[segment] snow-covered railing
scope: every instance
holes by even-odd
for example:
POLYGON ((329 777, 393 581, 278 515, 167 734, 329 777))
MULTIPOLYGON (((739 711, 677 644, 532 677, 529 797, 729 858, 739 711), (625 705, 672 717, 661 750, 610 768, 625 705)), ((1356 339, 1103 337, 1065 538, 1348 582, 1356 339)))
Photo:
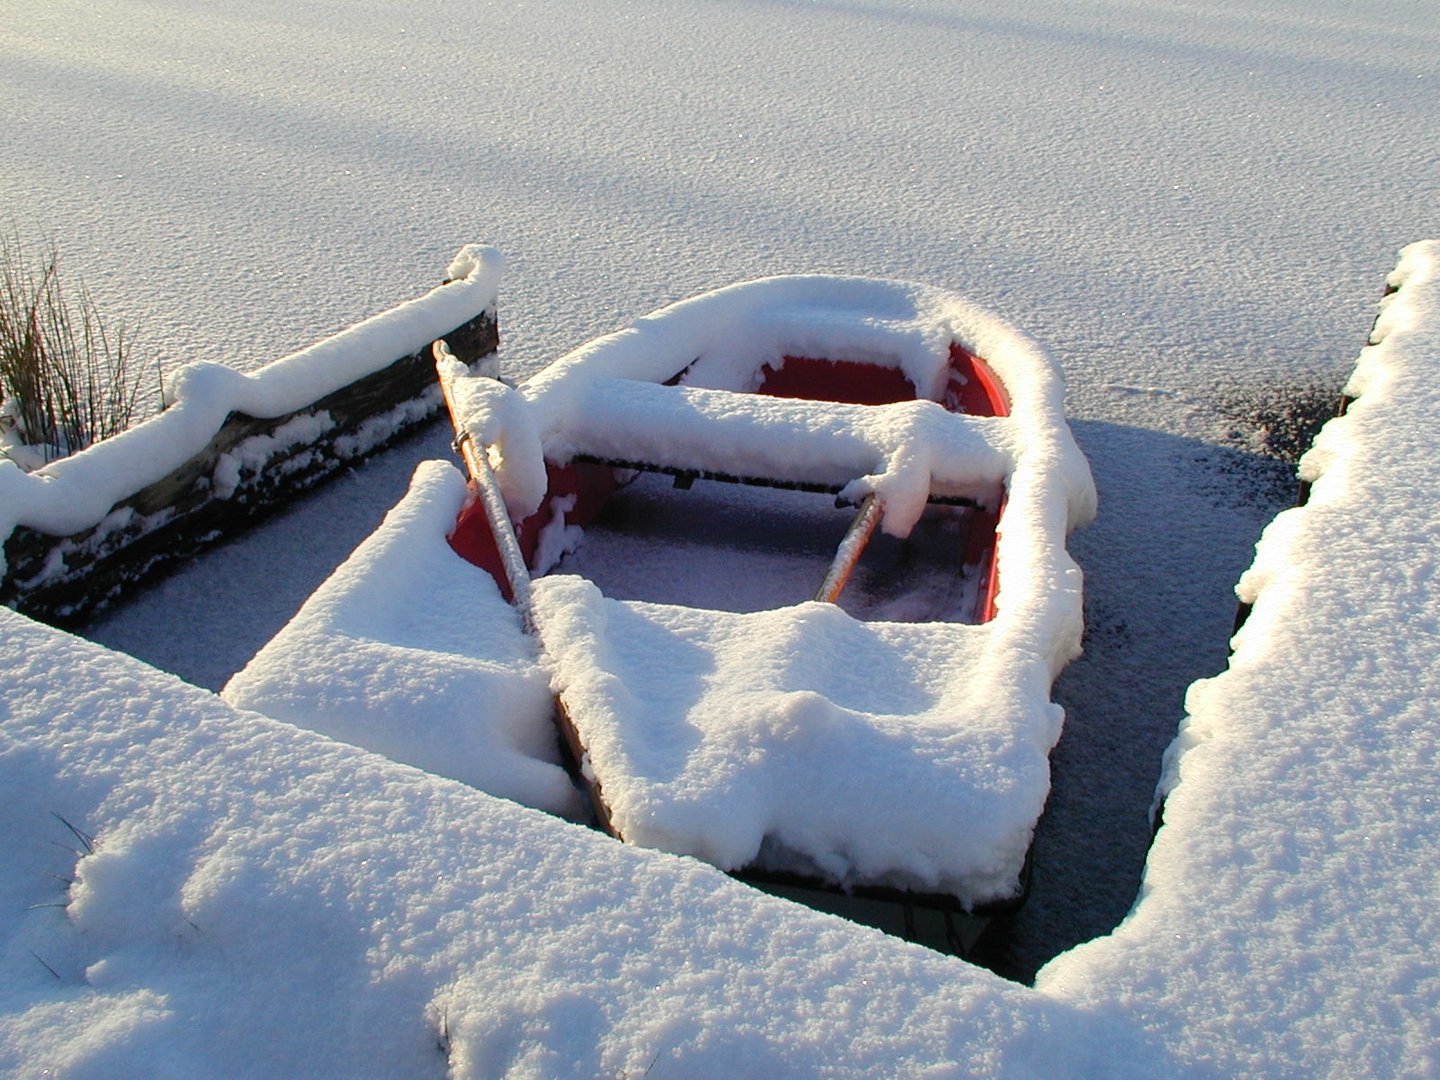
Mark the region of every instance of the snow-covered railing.
POLYGON ((447 270, 445 285, 248 374, 210 361, 191 364, 179 372, 167 410, 125 432, 29 474, 10 461, 0 461, 0 602, 43 620, 61 623, 79 621, 152 572, 256 521, 263 513, 433 417, 441 405, 428 346, 443 335, 461 359, 472 362, 497 350, 496 300, 502 259, 496 250, 472 245, 461 249, 447 270))

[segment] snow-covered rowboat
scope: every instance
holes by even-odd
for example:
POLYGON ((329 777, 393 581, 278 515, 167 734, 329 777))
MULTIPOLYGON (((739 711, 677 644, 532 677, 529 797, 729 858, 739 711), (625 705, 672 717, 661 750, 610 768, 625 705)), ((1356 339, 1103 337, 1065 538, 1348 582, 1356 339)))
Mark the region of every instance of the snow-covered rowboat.
POLYGON ((542 645, 562 728, 603 827, 627 842, 698 857, 730 871, 778 875, 840 887, 946 895, 968 910, 1013 900, 1049 783, 1048 754, 1060 732, 1062 710, 1049 699, 1054 676, 1080 650, 1081 574, 1064 549, 1067 532, 1094 514, 1094 485, 1062 416, 1062 384, 1055 365, 1035 342, 951 294, 919 284, 809 275, 751 281, 677 303, 571 353, 515 388, 436 354, 475 491, 450 536, 454 551, 488 570, 542 645), (674 533, 677 520, 725 546, 739 520, 770 522, 755 490, 771 491, 803 524, 790 538, 799 547, 834 528, 813 578, 788 585, 738 563, 721 577, 674 533), (607 585, 654 576, 647 563, 659 555, 679 561, 680 597, 607 585), (583 531, 622 537, 607 556, 578 543, 583 531), (635 521, 665 522, 666 536, 636 546, 635 521), (761 600, 735 601, 758 574, 761 600))

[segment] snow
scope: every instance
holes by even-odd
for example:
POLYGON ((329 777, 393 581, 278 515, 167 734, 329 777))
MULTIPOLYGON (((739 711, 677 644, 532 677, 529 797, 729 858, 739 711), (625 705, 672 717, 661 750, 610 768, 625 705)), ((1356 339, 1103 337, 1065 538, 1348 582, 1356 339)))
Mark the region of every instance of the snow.
POLYGON ((548 489, 543 448, 535 419, 519 392, 494 378, 481 374, 471 378, 468 369, 450 354, 438 363, 438 373, 448 382, 458 415, 477 447, 482 447, 508 510, 515 520, 522 520, 539 509, 548 489))
POLYGON ((463 476, 452 467, 433 461, 418 468, 411 492, 343 567, 317 590, 299 614, 225 686, 224 696, 233 704, 303 726, 504 797, 558 813, 577 814, 577 798, 558 762, 558 750, 549 719, 553 702, 534 647, 488 573, 458 559, 444 541, 466 496, 463 476))
MULTIPOLYGON (((1012 898, 1049 785, 1047 757, 1061 731, 1061 710, 1048 699, 1054 676, 1080 651, 1081 573, 1064 551, 1067 531, 1094 515, 1094 484, 1060 414, 1063 392, 1055 362, 1026 337, 941 290, 894 282, 814 276, 753 281, 683 301, 576 351, 516 388, 468 372, 451 357, 438 361, 461 423, 482 450, 513 517, 531 514, 544 498, 545 463, 583 452, 785 480, 828 482, 881 498, 887 531, 908 536, 932 492, 997 500, 1008 492, 1001 533, 998 616, 985 626, 936 623, 864 626, 836 606, 808 603, 744 615, 610 600, 587 581, 564 573, 537 582, 521 606, 534 617, 548 678, 588 752, 582 765, 601 780, 609 821, 629 842, 700 857, 730 871, 763 861, 846 885, 885 885, 955 895, 968 907, 1012 898), (689 385, 695 382, 752 388, 791 351, 896 367, 937 398, 947 394, 952 343, 985 352, 1011 403, 1008 417, 965 417, 929 400, 870 406, 773 398, 689 385)), ((477 755, 485 765, 460 778, 534 806, 559 808, 548 697, 533 693, 540 669, 516 670, 527 644, 495 588, 465 607, 476 588, 443 543, 461 504, 453 494, 432 510, 433 467, 424 466, 404 504, 224 690, 229 701, 448 775, 477 755), (444 747, 466 700, 488 703, 465 719, 481 733, 500 716, 513 749, 444 747), (427 653, 465 657, 473 682, 438 693, 445 666, 427 653), (515 748, 526 735, 540 762, 517 762, 515 748), (504 665, 490 661, 493 634, 505 632, 504 665), (475 620, 489 633, 455 632, 475 620)), ((577 539, 559 518, 547 545, 564 548, 577 539)))
MULTIPOLYGON (((334 426, 334 420, 328 411, 322 410, 314 414, 298 416, 280 426, 271 434, 253 436, 243 440, 230 450, 218 456, 211 478, 212 489, 218 498, 231 498, 241 483, 242 470, 248 470, 252 475, 261 471, 270 459, 295 447, 313 443, 334 426)), ((302 454, 294 464, 287 463, 287 467, 300 468, 307 464, 302 454)))
MULTIPOLYGON (((807 275, 745 282, 671 305, 567 355, 514 390, 448 365, 462 425, 491 449, 490 463, 515 515, 526 516, 541 505, 544 457, 561 465, 580 454, 791 482, 833 484, 852 500, 878 495, 886 533, 908 537, 932 493, 1008 503, 1000 531, 998 616, 984 627, 943 623, 865 626, 837 607, 811 603, 740 615, 606 599, 592 583, 564 574, 537 581, 528 600, 558 696, 603 790, 608 821, 627 841, 705 859, 729 871, 764 862, 845 885, 885 885, 954 895, 968 907, 1012 898, 1049 788, 1048 755, 1061 731, 1061 710, 1048 699, 1051 682, 1077 654, 1082 624, 1080 571, 1064 552, 1067 531, 1095 514, 1094 484, 1061 416, 1063 392, 1058 368, 1038 344, 952 294, 920 284, 807 275), (793 354, 898 368, 930 399, 870 407, 743 394, 793 354), (983 355, 1006 390, 1009 416, 976 418, 946 411, 953 344, 983 355)), ((282 636, 257 659, 268 667, 291 665, 290 683, 329 678, 282 636)))
MULTIPOLYGON (((638 849, 437 775, 233 706, 119 654, 0 611, 5 643, 0 850, 4 860, 0 1064, 15 1075, 242 1074, 418 1075, 724 1075, 756 1069, 774 1075, 1426 1075, 1434 1070, 1440 975, 1431 945, 1440 924, 1433 883, 1437 855, 1432 624, 1439 604, 1429 566, 1434 504, 1410 495, 1436 480, 1427 435, 1440 408, 1430 369, 1440 341, 1440 240, 1406 249, 1390 300, 1350 388, 1359 395, 1304 466, 1315 477, 1311 500, 1268 530, 1243 590, 1255 603, 1226 672, 1194 686, 1144 891, 1119 930, 1055 959, 1028 990, 961 962, 753 891, 695 860, 638 849)), ((414 574, 435 582, 440 526, 464 496, 453 468, 428 464, 388 523, 311 604, 355 636, 405 631, 414 574), (425 522, 434 542, 397 561, 393 543, 425 522)), ((475 607, 502 603, 482 572, 444 591, 475 607)), ((411 626, 416 674, 432 671, 434 625, 411 626)), ((508 607, 485 630, 520 645, 508 607)), ((478 685, 474 662, 451 685, 478 685)))
MULTIPOLYGON (((1255 455, 1272 408, 1338 394, 1398 249, 1436 231, 1433 131, 1440 127, 1440 27, 1434 5, 1373 2, 983 5, 934 0, 848 4, 553 3, 352 4, 58 2, 0 8, 0 192, 22 235, 57 238, 63 259, 166 373, 197 357, 246 371, 413 296, 462 243, 479 238, 508 252, 501 316, 508 369, 522 376, 639 313, 729 282, 779 273, 860 273, 953 287, 1046 343, 1067 372, 1067 415, 1093 469, 1105 512, 1072 542, 1086 575, 1087 651, 1055 684, 1067 721, 1036 849, 1036 886, 1010 937, 1020 977, 1071 945, 1109 933, 1132 906, 1150 835, 1146 812, 1190 682, 1223 669, 1238 579, 1263 525, 1293 494, 1284 469, 1255 455)), ((1197 692, 1185 751, 1141 904, 1123 929, 1053 963, 1035 991, 744 892, 695 863, 607 845, 561 822, 250 716, 115 657, 2 614, 4 1071, 100 1076, 173 1069, 186 1075, 440 1073, 439 1032, 481 1073, 614 1074, 1109 1074, 1422 1075, 1433 1071, 1433 851, 1431 609, 1415 519, 1390 536, 1380 506, 1424 514, 1432 449, 1407 457, 1434 422, 1408 428, 1382 492, 1362 486, 1367 469, 1332 458, 1316 527, 1346 529, 1322 591, 1291 590, 1316 569, 1329 537, 1292 518, 1294 573, 1267 557, 1262 599, 1221 690, 1197 692), (203 849, 231 859, 233 888, 207 920, 212 950, 137 917, 144 891, 78 936, 59 904, 74 842, 51 808, 126 854, 170 914, 203 849), (63 957, 99 939, 132 973, 125 989, 88 990, 63 957), (408 978, 442 937, 457 956, 451 1009, 408 978), (1309 637, 1342 613, 1370 613, 1353 634, 1309 637), (228 732, 230 750, 196 761, 204 729, 228 732), (176 741, 126 750, 171 716, 176 741), (139 815, 163 796, 177 829, 139 815), (1272 667, 1255 642, 1275 632, 1272 667)), ((446 456, 446 432, 364 464, 299 510, 164 583, 89 634, 211 687, 223 686, 401 497, 419 459, 446 456)), ((1424 386, 1371 373, 1358 432, 1424 386)))
POLYGON ((1329 422, 1301 469, 1315 480, 1306 505, 1286 511, 1267 529, 1238 591, 1252 606, 1226 672, 1190 687, 1187 718, 1170 756, 1163 827, 1149 856, 1140 901, 1117 933, 1063 955, 1041 973, 1036 989, 1069 997, 1111 994, 1137 1013, 1152 1036, 1187 1058, 1224 1074, 1272 1074, 1278 1066, 1348 1075, 1432 1075, 1440 1065, 1440 964, 1432 947, 1440 927, 1435 884, 1440 848, 1432 768, 1440 745, 1432 694, 1440 669, 1433 633, 1440 603, 1434 575, 1435 504, 1422 496, 1440 483, 1432 448, 1440 400, 1433 369, 1440 352, 1440 240, 1408 246, 1391 281, 1400 290, 1389 297, 1346 391, 1356 397, 1342 418, 1329 422))
POLYGON ((864 624, 832 605, 816 603, 746 614, 610 601, 584 579, 558 574, 535 583, 540 627, 556 667, 556 686, 581 737, 616 829, 631 842, 704 859, 728 870, 757 862, 765 844, 768 865, 841 883, 896 886, 956 895, 968 905, 1013 898, 1033 826, 1048 790, 1047 754, 1060 732, 1059 708, 1045 702, 1052 665, 996 648, 985 630, 948 624, 864 624), (1001 658, 1015 661, 997 677, 991 665, 1001 658))
MULTIPOLYGON (((101 522, 116 503, 166 476, 207 446, 233 411, 266 420, 301 409, 404 356, 429 348, 430 340, 495 307, 501 263, 498 251, 473 245, 462 248, 449 265, 449 283, 253 372, 241 372, 214 362, 196 361, 180 369, 167 390, 167 410, 114 437, 31 473, 0 457, 0 534, 6 537, 21 524, 56 536, 75 533, 101 522)), ((254 468, 272 455, 318 435, 328 426, 328 416, 296 417, 272 435, 248 439, 218 461, 213 482, 222 498, 236 489, 242 468, 254 468)))
POLYGON ((944 290, 902 282, 815 275, 766 278, 715 290, 652 313, 626 329, 580 347, 523 384, 521 391, 537 409, 541 441, 561 463, 578 453, 782 480, 846 485, 842 495, 857 503, 871 492, 884 493, 886 532, 908 535, 929 494, 989 496, 1012 469, 1022 444, 1034 455, 1055 454, 1049 466, 1063 474, 1072 526, 1093 517, 1095 491, 1074 445, 1063 445, 1047 430, 1057 422, 1063 396, 1061 378, 1045 351, 1000 320, 944 290), (785 356, 807 356, 899 367, 925 400, 874 408, 782 399, 746 400, 738 410, 732 396, 714 390, 747 391, 759 386, 765 364, 779 368, 785 356), (985 357, 1016 396, 1009 419, 954 416, 936 404, 945 394, 952 340, 985 357), (683 374, 680 393, 654 386, 683 374))
POLYGON ((415 769, 244 711, 131 660, 0 611, 10 663, 4 673, 3 804, 0 963, 0 1069, 11 1075, 424 1075, 485 1076, 710 1075, 750 1071, 821 1076, 970 1067, 978 1061, 1035 1061, 1062 1053, 1078 1069, 1099 1068, 1127 1032, 1060 1001, 1024 1006, 1028 992, 981 970, 752 891, 698 862, 625 847, 595 833, 415 769))

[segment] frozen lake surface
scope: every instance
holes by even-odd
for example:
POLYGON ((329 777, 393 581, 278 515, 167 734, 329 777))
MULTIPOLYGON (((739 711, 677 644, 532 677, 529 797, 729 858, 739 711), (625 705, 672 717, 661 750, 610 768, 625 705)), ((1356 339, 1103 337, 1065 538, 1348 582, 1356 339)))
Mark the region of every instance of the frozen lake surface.
MULTIPOLYGON (((494 243, 511 261, 499 289, 503 350, 510 373, 525 376, 572 347, 672 300, 745 278, 806 270, 919 280, 959 291, 1047 344, 1066 369, 1070 421, 1100 487, 1100 517, 1070 542, 1086 577, 1087 651, 1056 684, 1066 717, 1048 810, 1037 833, 1033 897, 1015 924, 1007 972, 1024 982, 1061 951, 1115 929, 1134 903, 1150 838, 1149 805, 1191 683, 1224 669, 1239 579, 1265 523, 1293 499, 1292 467, 1263 452, 1290 439, 1293 414, 1323 411, 1350 374, 1401 246, 1438 233, 1434 132, 1440 129, 1440 14, 1428 3, 1040 3, 1009 11, 937 0, 801 3, 607 0, 582 6, 537 0, 491 8, 465 3, 131 3, 67 0, 0 12, 0 197, 23 240, 51 238, 103 310, 129 322, 146 357, 167 373, 196 358, 250 369, 430 288, 462 242, 494 243)), ((224 545, 87 631, 92 638, 213 690, 241 668, 403 495, 417 461, 450 456, 439 427, 366 464, 243 539, 224 545)), ((995 1038, 1045 1055, 1072 1033, 1073 1014, 1007 990, 976 996, 1018 1025, 995 1038)), ((867 976, 913 971, 929 1017, 951 1017, 951 976, 928 959, 865 968, 867 976)), ((50 663, 90 665, 85 656, 7 625, 7 637, 50 663)), ((201 699, 136 691, 136 702, 211 717, 201 699)), ((1327 1046, 1328 1035, 1296 1023, 1276 1045, 1327 1046)), ((1432 975, 1419 961, 1390 991, 1408 1001, 1432 975)), ((501 858, 500 847, 446 830, 474 858, 501 858)), ((595 865, 624 877, 631 856, 597 855, 595 865)), ((485 1026, 456 1007, 457 1041, 485 1026)), ((814 950, 821 939, 789 928, 789 945, 814 950)), ((316 903, 326 887, 307 877, 299 890, 316 903)), ((140 681, 131 668, 101 666, 109 678, 140 681)), ((725 927, 743 937, 744 901, 725 927)), ((476 806, 446 793, 446 814, 476 806)), ((556 1006, 577 1031, 587 1020, 556 1006)), ((593 1076, 598 1057, 570 1068, 593 1076)))

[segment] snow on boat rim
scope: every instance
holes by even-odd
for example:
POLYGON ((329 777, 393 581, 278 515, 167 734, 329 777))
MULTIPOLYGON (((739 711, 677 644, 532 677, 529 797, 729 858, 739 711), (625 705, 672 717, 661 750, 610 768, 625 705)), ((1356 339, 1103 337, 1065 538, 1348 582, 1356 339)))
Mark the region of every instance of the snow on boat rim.
MULTIPOLYGON (((525 408, 492 383, 464 379, 465 419, 476 436, 491 447, 491 460, 517 520, 540 508, 546 485, 535 451, 562 462, 594 445, 611 448, 618 437, 702 456, 723 472, 726 453, 741 458, 729 472, 745 475, 747 454, 772 463, 833 453, 829 438, 843 428, 868 441, 879 475, 856 474, 852 499, 886 486, 888 530, 902 536, 918 516, 929 486, 972 486, 979 475, 996 479, 1013 472, 1018 445, 1061 482, 1069 529, 1087 523, 1095 513, 1095 493, 1089 470, 1063 421, 1063 383, 1058 367, 1038 343, 952 292, 919 283, 847 276, 793 274, 738 283, 671 304, 566 354, 517 387, 525 408), (833 404, 765 401, 763 417, 751 392, 788 357, 814 357, 897 368, 915 388, 916 401, 838 416, 833 404), (984 360, 1003 388, 1009 412, 1003 423, 993 423, 925 407, 944 398, 952 373, 952 345, 984 360), (745 392, 746 430, 728 433, 711 422, 695 432, 698 415, 715 421, 728 406, 705 391, 745 392), (905 467, 921 458, 958 470, 958 477, 905 467), (646 395, 642 384, 677 383, 680 394, 646 395)), ((837 463, 855 469, 857 460, 837 463)))
MULTIPOLYGON (((1040 345, 948 292, 900 282, 809 275, 761 279, 681 301, 572 352, 515 389, 480 379, 459 379, 457 424, 482 443, 512 515, 520 519, 545 506, 554 466, 585 455, 788 480, 826 478, 854 499, 875 492, 885 505, 887 531, 906 536, 935 491, 1006 499, 1000 548, 1004 579, 996 618, 985 625, 861 623, 830 604, 801 604, 748 615, 613 599, 582 578, 560 573, 535 581, 529 599, 570 737, 611 831, 628 840, 702 858, 731 871, 754 865, 762 850, 844 887, 859 884, 948 893, 970 907, 1014 896, 1032 832, 1049 790, 1048 754, 1060 732, 1061 710, 1048 699, 1053 677, 1078 653, 1082 624, 1079 571, 1064 549, 1066 533, 1094 513, 1094 484, 1063 420, 1059 370, 1040 345), (774 397, 754 392, 795 357, 897 369, 917 398, 875 405, 774 397), (955 413, 956 355, 975 359, 982 351, 1010 410, 1004 417, 955 413)), ((573 495, 549 503, 563 530, 573 495)))

